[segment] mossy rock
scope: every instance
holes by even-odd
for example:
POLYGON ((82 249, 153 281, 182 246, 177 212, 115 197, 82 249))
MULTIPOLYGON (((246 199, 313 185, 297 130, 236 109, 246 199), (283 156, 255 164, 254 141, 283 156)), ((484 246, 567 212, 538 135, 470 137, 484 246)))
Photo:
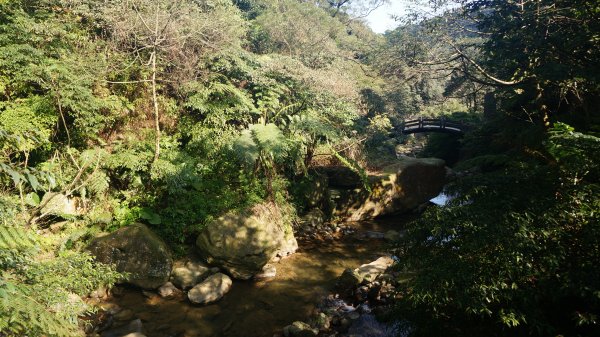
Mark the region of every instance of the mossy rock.
POLYGON ((442 190, 446 182, 446 176, 445 161, 435 158, 406 158, 395 164, 385 167, 380 174, 369 176, 370 192, 363 188, 356 188, 352 190, 336 190, 332 192, 336 197, 336 207, 333 214, 349 220, 356 221, 370 219, 380 216, 404 213, 412 210, 439 194, 442 190))
POLYGON ((230 212, 210 223, 200 234, 197 239, 196 244, 201 254, 208 263, 222 267, 232 276, 239 279, 249 279, 262 272, 262 268, 276 255, 288 255, 297 249, 297 243, 294 237, 289 224, 285 224, 281 212, 277 206, 271 203, 262 203, 244 210, 230 212))
POLYGON ((172 269, 173 261, 170 251, 162 239, 143 224, 136 223, 120 229, 110 234, 95 238, 87 248, 95 256, 97 261, 107 264, 114 264, 119 272, 128 273, 124 282, 146 289, 156 289, 168 281, 172 269))

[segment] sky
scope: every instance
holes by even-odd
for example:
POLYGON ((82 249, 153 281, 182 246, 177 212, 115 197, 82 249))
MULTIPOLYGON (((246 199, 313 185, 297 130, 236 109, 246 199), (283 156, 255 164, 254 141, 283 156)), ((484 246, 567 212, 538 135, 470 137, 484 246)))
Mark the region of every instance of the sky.
POLYGON ((378 8, 372 12, 370 14, 366 19, 366 20, 370 28, 377 33, 383 33, 387 30, 391 30, 397 27, 398 23, 394 21, 391 17, 393 15, 401 15, 405 12, 406 6, 406 1, 400 0, 391 0, 386 4, 378 8))

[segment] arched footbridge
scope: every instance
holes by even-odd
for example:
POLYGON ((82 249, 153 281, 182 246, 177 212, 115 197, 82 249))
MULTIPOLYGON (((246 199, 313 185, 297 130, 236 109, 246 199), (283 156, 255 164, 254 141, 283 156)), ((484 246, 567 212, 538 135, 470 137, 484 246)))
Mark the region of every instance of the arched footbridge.
POLYGON ((462 134, 470 127, 466 124, 451 121, 443 117, 441 118, 420 118, 418 119, 405 121, 401 127, 400 130, 402 134, 409 134, 429 132, 435 132, 457 134, 462 134))

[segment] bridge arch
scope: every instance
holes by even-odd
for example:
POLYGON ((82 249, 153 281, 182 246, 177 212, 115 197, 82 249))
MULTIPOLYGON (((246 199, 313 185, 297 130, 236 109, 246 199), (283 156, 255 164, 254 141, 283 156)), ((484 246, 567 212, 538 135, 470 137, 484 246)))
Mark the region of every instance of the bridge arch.
POLYGON ((402 126, 401 130, 400 130, 402 134, 409 134, 430 132, 434 132, 455 134, 462 135, 465 131, 467 127, 465 124, 450 121, 443 117, 441 118, 421 118, 423 117, 413 120, 405 121, 402 126))

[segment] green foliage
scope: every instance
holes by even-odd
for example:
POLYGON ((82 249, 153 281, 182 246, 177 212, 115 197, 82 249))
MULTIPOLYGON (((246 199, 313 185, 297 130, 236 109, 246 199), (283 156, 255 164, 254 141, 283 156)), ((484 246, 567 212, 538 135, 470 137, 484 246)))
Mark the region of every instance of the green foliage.
POLYGON ((259 124, 250 125, 249 129, 242 132, 240 136, 233 145, 234 152, 240 157, 241 161, 250 166, 255 165, 258 160, 264 161, 263 165, 273 165, 266 162, 280 162, 286 156, 287 152, 286 139, 283 134, 275 124, 270 123, 265 125, 259 124))
POLYGON ((20 250, 24 249, 33 248, 37 240, 36 236, 29 232, 21 228, 17 227, 0 226, 0 249, 6 250, 10 249, 15 250, 20 250))
POLYGON ((77 317, 90 310, 78 296, 83 296, 101 286, 111 286, 120 276, 112 267, 96 263, 89 254, 66 250, 62 250, 50 258, 44 250, 53 248, 47 242, 56 243, 55 238, 41 238, 32 231, 21 227, 0 226, 0 272, 2 276, 0 280, 0 332, 8 336, 76 336, 83 335, 79 328, 77 317))
POLYGON ((421 219, 410 225, 407 240, 401 250, 401 266, 415 272, 415 276, 406 285, 404 303, 416 309, 410 317, 420 322, 423 317, 435 317, 435 324, 419 325, 419 334, 425 335, 445 330, 447 335, 484 335, 491 333, 505 335, 594 335, 600 328, 595 318, 600 312, 600 300, 598 296, 600 280, 594 262, 600 258, 598 218, 600 182, 596 173, 600 163, 594 154, 597 148, 598 137, 575 133, 565 125, 558 125, 551 133, 546 145, 559 166, 528 160, 517 161, 513 159, 505 164, 503 169, 462 179, 449 191, 458 195, 448 207, 431 209, 421 219))
POLYGON ((30 296, 31 290, 24 286, 17 285, 0 279, 0 332, 9 336, 21 336, 25 333, 31 336, 41 336, 45 335, 62 337, 81 336, 82 334, 71 324, 67 324, 62 320, 49 313, 46 307, 30 296))

